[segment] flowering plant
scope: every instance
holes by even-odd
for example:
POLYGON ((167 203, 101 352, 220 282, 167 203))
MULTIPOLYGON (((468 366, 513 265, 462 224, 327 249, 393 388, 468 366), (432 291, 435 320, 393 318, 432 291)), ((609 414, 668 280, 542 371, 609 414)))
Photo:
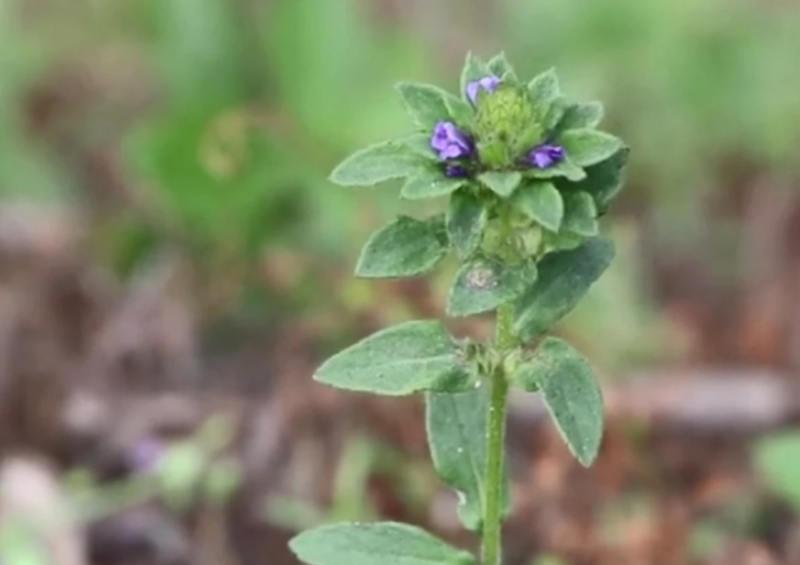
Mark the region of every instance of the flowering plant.
MULTIPOLYGON (((498 565, 501 561, 501 524, 509 509, 504 443, 507 397, 511 386, 540 394, 569 449, 584 466, 592 463, 598 452, 604 426, 601 394, 587 360, 564 340, 543 335, 572 309, 613 260, 614 243, 598 235, 598 221, 622 187, 628 148, 617 138, 596 129, 603 115, 601 103, 570 103, 563 96, 553 69, 522 83, 502 53, 486 63, 468 54, 461 78, 460 97, 433 86, 402 83, 397 88, 418 131, 406 137, 374 145, 351 155, 332 172, 331 181, 344 186, 368 186, 403 177, 401 196, 409 200, 449 196, 446 212, 424 219, 401 216, 374 234, 365 245, 356 268, 356 276, 368 278, 414 277, 431 271, 452 251, 461 263, 450 291, 446 309, 449 316, 466 316, 497 310, 495 338, 487 343, 453 338, 439 321, 413 321, 384 329, 328 359, 315 374, 316 381, 342 389, 392 396, 425 393, 427 412, 427 432, 433 462, 441 478, 460 493, 459 518, 465 527, 481 535, 483 565, 498 565)), ((473 554, 450 546, 420 528, 391 522, 325 526, 299 534, 289 544, 300 559, 312 565, 388 565, 475 564, 473 554)))

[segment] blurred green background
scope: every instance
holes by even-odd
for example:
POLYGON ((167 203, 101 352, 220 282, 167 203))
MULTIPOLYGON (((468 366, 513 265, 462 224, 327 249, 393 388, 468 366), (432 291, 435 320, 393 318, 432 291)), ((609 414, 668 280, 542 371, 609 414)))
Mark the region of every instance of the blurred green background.
MULTIPOLYGON (((254 294, 249 292, 260 261, 279 248, 345 268, 367 233, 401 207, 392 189, 348 193, 325 182, 332 165, 357 147, 405 131, 406 122, 392 86, 398 80, 434 81, 453 89, 466 50, 486 55, 504 49, 525 75, 556 65, 569 92, 579 99, 602 99, 608 107, 606 128, 624 137, 634 149, 628 194, 614 216, 629 248, 595 308, 582 308, 597 332, 609 337, 608 362, 673 354, 681 339, 669 337, 650 316, 654 285, 637 247, 645 236, 667 255, 706 245, 715 285, 739 278, 733 257, 746 245, 748 225, 726 215, 724 204, 710 211, 702 203, 725 200, 755 178, 769 177, 767 184, 791 182, 797 175, 800 68, 797 62, 800 7, 796 3, 716 0, 637 1, 631 0, 444 1, 210 0, 4 1, 0 6, 0 193, 3 199, 67 202, 88 213, 100 259, 125 275, 156 249, 175 245, 190 253, 220 314, 227 315, 254 294), (607 304, 622 316, 612 321, 600 310, 607 304)), ((328 298, 305 277, 289 307, 315 309, 328 298)))
POLYGON ((578 100, 602 99, 607 108, 605 127, 632 146, 628 189, 609 216, 605 229, 617 239, 620 257, 583 304, 558 330, 572 335, 610 381, 620 381, 632 369, 665 364, 769 367, 792 372, 800 369, 800 2, 759 0, 87 0, 0 0, 0 207, 66 208, 78 216, 89 258, 124 281, 133 280, 157 256, 174 253, 188 259, 199 315, 207 332, 266 319, 280 329, 312 319, 324 350, 353 341, 365 317, 383 322, 424 312, 434 316, 447 288, 447 274, 425 286, 402 289, 348 279, 361 244, 370 232, 400 211, 421 211, 418 205, 398 201, 396 187, 350 191, 332 186, 326 176, 338 161, 361 146, 407 131, 408 123, 392 85, 399 80, 434 82, 453 91, 467 50, 487 57, 503 49, 525 77, 555 65, 568 93, 578 100))

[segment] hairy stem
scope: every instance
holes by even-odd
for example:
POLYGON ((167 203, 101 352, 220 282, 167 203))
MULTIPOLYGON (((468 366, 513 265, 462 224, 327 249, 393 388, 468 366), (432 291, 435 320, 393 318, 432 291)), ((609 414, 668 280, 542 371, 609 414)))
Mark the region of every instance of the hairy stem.
MULTIPOLYGON (((505 478, 505 434, 508 387, 507 377, 501 367, 491 375, 491 401, 489 412, 487 435, 487 457, 486 480, 482 537, 482 565, 501 565, 501 526, 503 510, 503 489, 505 478)), ((511 313, 509 305, 504 305, 498 311, 496 331, 496 344, 499 350, 504 351, 514 346, 514 338, 511 327, 511 313)))

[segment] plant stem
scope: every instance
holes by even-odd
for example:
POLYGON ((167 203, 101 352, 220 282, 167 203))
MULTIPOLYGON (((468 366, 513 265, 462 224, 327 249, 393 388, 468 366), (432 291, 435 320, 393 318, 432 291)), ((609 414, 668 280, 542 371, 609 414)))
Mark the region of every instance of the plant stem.
MULTIPOLYGON (((482 565, 501 565, 501 529, 505 474, 505 435, 508 381, 502 368, 498 368, 491 376, 491 400, 489 412, 487 435, 487 455, 486 484, 482 536, 482 565)), ((509 304, 498 308, 496 332, 496 343, 499 350, 504 351, 514 346, 514 338, 511 326, 511 312, 509 304)))

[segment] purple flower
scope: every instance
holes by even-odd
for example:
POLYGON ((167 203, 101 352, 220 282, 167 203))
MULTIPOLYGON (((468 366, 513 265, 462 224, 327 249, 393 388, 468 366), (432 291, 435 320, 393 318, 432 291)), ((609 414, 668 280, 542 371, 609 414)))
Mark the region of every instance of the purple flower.
POLYGON ((472 141, 467 135, 462 132, 451 122, 439 122, 435 127, 433 135, 431 139, 431 148, 438 152, 439 156, 442 160, 452 159, 456 159, 468 156, 472 153, 473 147, 472 141))
POLYGON ((456 164, 447 164, 445 168, 445 175, 450 178, 463 178, 469 176, 469 171, 463 166, 456 164))
POLYGON ((475 81, 469 82, 466 88, 466 95, 473 105, 477 104, 478 95, 481 88, 485 91, 490 93, 495 91, 501 83, 501 79, 494 75, 490 75, 475 81))
POLYGON ((565 151, 563 147, 556 145, 544 144, 537 147, 530 152, 527 157, 528 162, 535 167, 541 169, 546 169, 562 161, 565 157, 565 151))

